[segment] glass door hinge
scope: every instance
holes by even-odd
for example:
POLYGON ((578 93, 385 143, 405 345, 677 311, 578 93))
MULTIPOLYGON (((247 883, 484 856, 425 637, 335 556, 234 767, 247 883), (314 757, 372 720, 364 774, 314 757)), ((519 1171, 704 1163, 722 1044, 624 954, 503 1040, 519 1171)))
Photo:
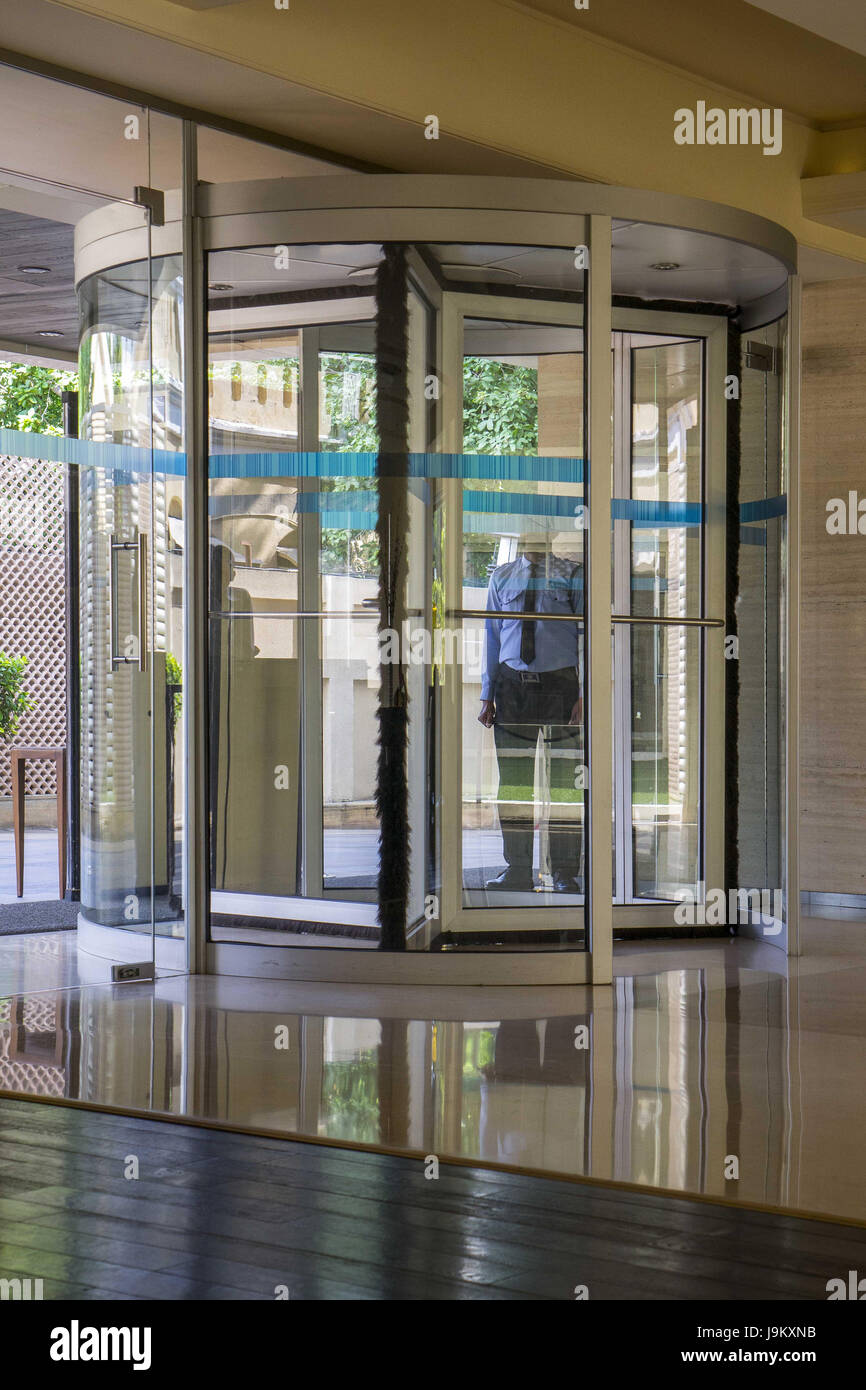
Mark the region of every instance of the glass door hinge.
POLYGON ((745 367, 769 373, 777 373, 779 369, 777 350, 773 347, 757 341, 747 341, 745 355, 745 367))
POLYGON ((150 213, 150 221, 152 226, 163 226, 165 222, 165 195, 163 191, 145 186, 135 186, 133 202, 148 209, 150 213))

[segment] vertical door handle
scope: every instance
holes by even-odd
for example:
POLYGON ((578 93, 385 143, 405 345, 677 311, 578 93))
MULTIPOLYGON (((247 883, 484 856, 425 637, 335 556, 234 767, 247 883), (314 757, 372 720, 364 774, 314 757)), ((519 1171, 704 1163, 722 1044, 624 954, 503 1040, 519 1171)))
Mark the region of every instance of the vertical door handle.
POLYGON ((138 662, 139 670, 143 672, 147 670, 148 612, 148 552, 147 533, 140 532, 138 538, 139 635, 138 648, 138 662))
POLYGON ((115 650, 115 601, 114 597, 115 571, 114 558, 117 547, 116 535, 113 533, 109 535, 108 555, 109 561, 108 586, 108 617, 110 656, 110 669, 112 673, 119 660, 115 650))
POLYGON ((119 664, 135 664, 137 658, 120 654, 116 649, 116 569, 115 556, 118 551, 137 551, 138 561, 138 646, 137 663, 140 671, 147 671, 148 589, 148 546, 146 533, 139 533, 137 542, 118 540, 114 533, 109 536, 108 619, 110 646, 110 663, 112 671, 119 664))

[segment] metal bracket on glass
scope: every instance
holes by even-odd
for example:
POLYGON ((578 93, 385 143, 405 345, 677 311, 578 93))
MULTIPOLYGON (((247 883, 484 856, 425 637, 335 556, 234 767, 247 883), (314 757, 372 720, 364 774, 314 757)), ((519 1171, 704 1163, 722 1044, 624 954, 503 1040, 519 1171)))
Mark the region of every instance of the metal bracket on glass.
POLYGON ((777 353, 773 346, 756 341, 751 341, 746 342, 745 355, 745 367, 769 373, 776 373, 778 369, 777 353))
POLYGON ((150 222, 152 226, 165 226, 165 195, 163 191, 145 186, 139 185, 134 188, 134 203, 147 209, 150 214, 150 222))

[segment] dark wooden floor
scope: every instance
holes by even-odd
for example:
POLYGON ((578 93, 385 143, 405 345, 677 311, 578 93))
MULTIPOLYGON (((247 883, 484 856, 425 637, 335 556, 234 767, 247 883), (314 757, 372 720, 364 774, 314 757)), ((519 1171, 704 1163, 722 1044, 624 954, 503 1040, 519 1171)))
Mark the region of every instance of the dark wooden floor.
POLYGON ((588 1285, 590 1299, 824 1300, 826 1280, 866 1266, 866 1230, 593 1185, 575 1184, 441 1164, 439 1180, 426 1180, 422 1163, 407 1159, 0 1099, 0 1277, 42 1277, 46 1299, 273 1299, 280 1284, 296 1299, 573 1299, 575 1285, 588 1285), (138 1158, 139 1179, 123 1177, 130 1154, 138 1158))

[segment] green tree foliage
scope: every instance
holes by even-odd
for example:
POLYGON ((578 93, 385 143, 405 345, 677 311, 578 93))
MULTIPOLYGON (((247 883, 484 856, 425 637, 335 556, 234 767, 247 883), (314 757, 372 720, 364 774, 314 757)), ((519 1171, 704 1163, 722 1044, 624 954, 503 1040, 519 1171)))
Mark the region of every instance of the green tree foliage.
POLYGON ((172 731, 179 722, 182 714, 182 705, 183 701, 182 690, 183 681, 182 668, 174 655, 170 652, 166 652, 165 659, 166 686, 173 687, 172 703, 173 719, 172 731))
POLYGON ((11 739, 17 731, 19 720, 23 714, 34 707, 34 703, 24 688, 25 668, 28 660, 23 656, 13 657, 0 652, 0 736, 5 740, 11 739))
POLYGON ((486 454, 534 454, 537 450, 538 394, 536 369, 488 358, 469 358, 464 359, 464 452, 486 454))
POLYGON ((77 389, 77 377, 75 373, 25 364, 0 362, 0 427, 59 436, 62 432, 62 404, 60 391, 77 389))

